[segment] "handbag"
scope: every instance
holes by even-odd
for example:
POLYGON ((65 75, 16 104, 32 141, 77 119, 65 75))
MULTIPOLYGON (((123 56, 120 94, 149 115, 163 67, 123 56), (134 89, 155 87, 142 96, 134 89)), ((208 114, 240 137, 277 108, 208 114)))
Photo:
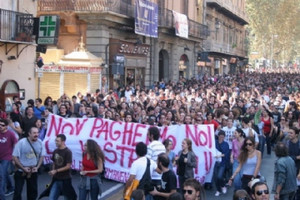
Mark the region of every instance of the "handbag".
POLYGON ((135 179, 134 179, 129 187, 126 189, 124 197, 124 200, 130 200, 131 195, 134 190, 136 190, 139 185, 139 180, 135 179))

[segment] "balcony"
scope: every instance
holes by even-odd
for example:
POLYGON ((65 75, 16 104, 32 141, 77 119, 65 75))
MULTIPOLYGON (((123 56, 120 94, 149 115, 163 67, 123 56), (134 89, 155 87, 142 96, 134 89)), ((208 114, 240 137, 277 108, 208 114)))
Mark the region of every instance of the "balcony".
MULTIPOLYGON (((113 23, 124 24, 128 26, 127 29, 129 30, 133 30, 133 27, 128 27, 133 25, 132 21, 135 16, 134 5, 130 3, 132 1, 106 0, 38 0, 38 11, 41 13, 65 11, 73 11, 78 14, 80 18, 86 21, 96 23, 104 23, 104 21, 109 21, 110 25, 113 23), (107 14, 114 15, 111 17, 107 14), (125 17, 128 20, 124 20, 125 17)), ((158 26, 165 30, 170 34, 175 34, 174 27, 173 15, 172 11, 164 8, 159 8, 158 11, 159 18, 158 21, 158 26)), ((193 20, 189 20, 189 36, 196 38, 205 39, 207 38, 209 32, 208 27, 193 20)))
POLYGON ((38 11, 41 12, 47 12, 68 11, 73 11, 77 13, 89 13, 107 12, 111 12, 120 14, 131 17, 134 17, 134 7, 130 3, 122 1, 116 0, 109 0, 111 1, 105 0, 39 0, 38 3, 38 11))
POLYGON ((34 19, 32 15, 30 14, 17 12, 8 10, 0 9, 0 42, 3 43, 32 43, 33 25, 34 19))
MULTIPOLYGON (((171 29, 170 33, 173 34, 175 34, 173 14, 171 10, 167 9, 159 8, 158 13, 159 16, 158 25, 160 28, 164 28, 171 29)), ((189 36, 202 39, 206 39, 209 35, 209 33, 208 26, 204 25, 192 20, 188 19, 189 31, 189 36)))
POLYGON ((222 13, 226 15, 241 24, 244 25, 248 24, 248 17, 246 13, 239 8, 233 4, 231 0, 206 0, 207 5, 213 7, 217 8, 218 12, 222 13))
POLYGON ((222 43, 211 40, 207 40, 204 42, 204 46, 207 51, 210 52, 220 53, 229 55, 233 56, 246 57, 247 53, 247 51, 241 47, 234 47, 230 44, 226 43, 222 43))

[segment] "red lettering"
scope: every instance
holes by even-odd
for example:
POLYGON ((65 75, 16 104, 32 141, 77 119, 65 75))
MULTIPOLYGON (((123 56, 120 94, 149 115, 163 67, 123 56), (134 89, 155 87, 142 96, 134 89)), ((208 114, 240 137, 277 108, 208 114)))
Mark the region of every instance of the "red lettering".
POLYGON ((168 128, 169 127, 162 127, 164 128, 160 129, 161 137, 161 141, 164 141, 166 139, 170 139, 173 143, 172 151, 176 146, 177 142, 175 136, 171 135, 167 136, 168 128))
POLYGON ((139 137, 143 136, 143 131, 147 126, 143 124, 136 124, 135 130, 132 143, 132 146, 136 146, 137 143, 143 140, 140 140, 136 141, 137 139, 137 137, 139 137), (141 133, 139 132, 139 128, 143 129, 142 130, 141 133))
POLYGON ((82 140, 79 140, 80 145, 82 153, 83 151, 84 153, 84 145, 82 140))
POLYGON ((114 140, 115 141, 116 141, 120 138, 121 132, 120 130, 113 131, 114 126, 116 123, 121 125, 123 123, 119 122, 112 122, 110 126, 109 133, 110 133, 109 136, 110 134, 110 139, 114 140), (113 136, 116 135, 116 137, 113 136))
POLYGON ((73 125, 71 123, 68 123, 64 124, 61 130, 62 133, 64 134, 68 132, 68 129, 70 129, 69 132, 70 135, 73 135, 74 129, 73 125))
POLYGON ((115 163, 117 162, 117 155, 115 151, 111 150, 113 146, 114 145, 110 142, 107 142, 104 146, 104 152, 105 150, 106 154, 108 153, 112 154, 113 158, 114 159, 109 159, 109 157, 105 156, 105 160, 110 162, 114 164, 115 163))
POLYGON ((47 154, 51 154, 54 153, 50 151, 49 145, 49 141, 48 139, 45 143, 45 147, 47 154))
POLYGON ((123 133, 123 137, 122 144, 125 145, 126 143, 126 135, 128 134, 127 146, 128 145, 132 144, 131 143, 132 138, 133 130, 134 123, 125 123, 124 131, 123 133))
POLYGON ((83 121, 81 124, 80 121, 82 120, 78 119, 76 121, 75 131, 76 129, 76 135, 77 137, 80 133, 84 125, 88 119, 83 119, 83 121))
MULTIPOLYGON (((96 131, 100 128, 101 128, 103 124, 103 120, 100 118, 95 118, 94 121, 93 126, 89 135, 90 135, 91 139, 93 136, 95 131, 96 131), (100 122, 100 124, 97 123, 100 122)), ((107 140, 107 135, 105 135, 105 140, 107 140)))
POLYGON ((98 135, 95 137, 99 138, 101 133, 104 133, 105 135, 105 140, 107 140, 107 137, 109 133, 108 127, 109 123, 108 121, 104 121, 104 123, 100 128, 100 130, 98 130, 98 135))
POLYGON ((196 161, 197 165, 195 169, 195 174, 198 174, 198 170, 199 162, 198 164, 199 160, 199 158, 200 157, 196 156, 196 161))
POLYGON ((209 172, 208 161, 207 152, 204 152, 204 156, 205 160, 204 158, 205 162, 205 168, 207 174, 209 172))
POLYGON ((132 158, 135 151, 135 149, 125 146, 119 146, 117 145, 116 149, 121 151, 120 165, 123 167, 124 167, 124 163, 125 153, 126 151, 130 153, 129 159, 128 161, 128 167, 130 167, 131 166, 130 162, 131 163, 133 162, 133 158, 132 158), (130 164, 130 166, 129 165, 130 164))
POLYGON ((51 117, 49 128, 49 130, 47 135, 49 138, 54 128, 54 133, 56 137, 60 132, 61 127, 63 118, 59 118, 59 120, 58 118, 59 122, 57 126, 55 119, 55 115, 51 115, 50 117, 51 117))
POLYGON ((186 134, 186 137, 191 139, 196 146, 199 146, 198 140, 199 140, 197 132, 197 125, 192 126, 194 127, 194 132, 191 130, 189 125, 185 125, 186 131, 185 130, 186 134))
POLYGON ((213 137, 211 132, 211 128, 212 127, 208 126, 208 144, 209 148, 212 148, 212 137, 213 137))

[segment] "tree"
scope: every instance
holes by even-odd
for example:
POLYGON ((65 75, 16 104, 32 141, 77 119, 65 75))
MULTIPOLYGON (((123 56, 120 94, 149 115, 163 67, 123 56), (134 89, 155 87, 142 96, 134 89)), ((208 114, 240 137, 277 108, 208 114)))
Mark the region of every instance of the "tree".
POLYGON ((254 51, 259 52, 261 56, 269 59, 273 56, 274 59, 284 64, 288 63, 289 61, 293 61, 296 57, 300 55, 299 41, 300 37, 300 0, 247 0, 247 13, 249 17, 250 43, 250 52, 254 51))

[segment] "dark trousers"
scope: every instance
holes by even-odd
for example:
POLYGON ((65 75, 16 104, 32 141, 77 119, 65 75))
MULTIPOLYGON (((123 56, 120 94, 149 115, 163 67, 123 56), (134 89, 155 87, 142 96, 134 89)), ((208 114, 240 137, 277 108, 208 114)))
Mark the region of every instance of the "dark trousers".
POLYGON ((178 176, 179 182, 179 192, 184 195, 183 192, 183 185, 186 179, 184 176, 179 176, 181 175, 178 176))
POLYGON ((22 192, 25 181, 26 181, 27 189, 27 200, 36 200, 38 195, 38 189, 37 180, 38 174, 36 173, 32 173, 30 178, 26 178, 28 177, 22 173, 24 172, 16 171, 14 176, 15 186, 15 191, 14 193, 13 200, 21 200, 22 198, 22 192))
POLYGON ((270 155, 271 153, 271 138, 269 134, 267 134, 266 137, 267 150, 267 154, 270 155))
POLYGON ((249 195, 251 195, 251 191, 248 185, 249 181, 250 182, 252 178, 252 176, 243 175, 241 181, 242 179, 242 189, 246 190, 249 195))

